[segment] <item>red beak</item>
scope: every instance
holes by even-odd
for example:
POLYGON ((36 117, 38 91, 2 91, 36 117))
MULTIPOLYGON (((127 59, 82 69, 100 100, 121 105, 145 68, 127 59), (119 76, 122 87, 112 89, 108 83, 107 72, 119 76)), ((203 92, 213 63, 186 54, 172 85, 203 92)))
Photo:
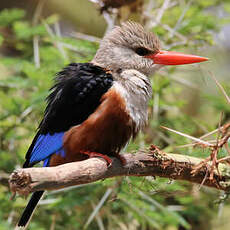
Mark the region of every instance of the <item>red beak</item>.
POLYGON ((209 59, 207 58, 198 56, 187 54, 171 51, 159 51, 158 53, 146 56, 146 58, 149 58, 153 60, 154 62, 154 64, 171 65, 178 65, 189 64, 206 61, 209 59))

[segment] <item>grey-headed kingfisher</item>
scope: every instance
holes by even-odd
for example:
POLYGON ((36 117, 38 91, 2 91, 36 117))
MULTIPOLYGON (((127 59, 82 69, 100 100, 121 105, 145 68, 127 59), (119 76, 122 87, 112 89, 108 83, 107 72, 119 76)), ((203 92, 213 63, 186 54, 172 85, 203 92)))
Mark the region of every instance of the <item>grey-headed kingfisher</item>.
MULTIPOLYGON (((116 27, 104 37, 94 58, 90 63, 73 63, 69 65, 56 75, 54 84, 47 99, 47 106, 44 113, 44 117, 39 126, 38 131, 27 152, 26 156, 26 160, 23 167, 31 167, 40 161, 44 161, 44 167, 56 166, 64 163, 83 160, 93 156, 98 156, 103 157, 109 165, 111 162, 110 156, 119 157, 123 163, 125 163, 119 152, 127 143, 132 138, 146 125, 148 118, 147 109, 149 100, 152 94, 152 89, 148 76, 164 65, 176 65, 187 64, 205 61, 208 58, 161 50, 158 38, 151 32, 147 32, 140 24, 133 22, 126 22, 121 25, 116 27)), ((30 218, 44 191, 38 191, 33 194, 18 223, 18 226, 25 226, 30 218)))

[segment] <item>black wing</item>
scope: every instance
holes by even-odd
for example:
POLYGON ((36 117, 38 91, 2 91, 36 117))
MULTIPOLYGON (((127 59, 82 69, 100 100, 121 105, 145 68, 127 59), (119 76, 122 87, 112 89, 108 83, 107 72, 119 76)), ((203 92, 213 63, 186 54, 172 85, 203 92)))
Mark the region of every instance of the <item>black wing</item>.
POLYGON ((94 65, 90 63, 73 63, 57 74, 56 81, 55 85, 51 88, 52 92, 50 94, 47 98, 48 104, 46 109, 44 118, 39 127, 40 131, 42 134, 59 132, 66 131, 72 126, 80 124, 87 119, 90 114, 93 113, 100 103, 100 99, 103 94, 111 87, 113 80, 112 75, 107 73, 103 68, 94 65))
MULTIPOLYGON (((23 167, 27 167, 39 160, 30 161, 31 156, 37 159, 38 152, 36 158, 33 154, 34 148, 40 145, 41 136, 53 135, 54 139, 57 133, 68 131, 73 126, 80 124, 87 119, 90 114, 93 113, 100 103, 101 96, 112 86, 113 80, 112 75, 108 73, 102 68, 89 63, 72 63, 57 74, 54 85, 51 89, 51 93, 47 98, 47 105, 43 119, 39 126, 39 130, 26 154, 26 161, 23 167)), ((43 153, 44 155, 48 155, 48 153, 43 153)))

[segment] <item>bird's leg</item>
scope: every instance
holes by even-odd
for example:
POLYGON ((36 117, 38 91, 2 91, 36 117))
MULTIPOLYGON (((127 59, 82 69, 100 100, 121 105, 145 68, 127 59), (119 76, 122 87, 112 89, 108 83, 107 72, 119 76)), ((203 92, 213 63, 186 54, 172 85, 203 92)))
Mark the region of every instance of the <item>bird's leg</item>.
POLYGON ((106 162, 108 167, 110 167, 112 163, 112 162, 111 158, 106 155, 96 152, 90 151, 80 151, 81 154, 84 154, 89 156, 89 158, 95 157, 99 157, 103 158, 106 162))
MULTIPOLYGON (((99 152, 87 151, 80 151, 81 154, 84 154, 89 156, 89 158, 96 157, 101 157, 107 162, 107 166, 110 167, 112 163, 112 162, 111 158, 104 154, 98 153, 99 152)), ((120 161, 123 167, 124 166, 127 164, 127 163, 126 159, 121 155, 119 153, 115 153, 117 154, 114 154, 114 157, 118 158, 120 161)))

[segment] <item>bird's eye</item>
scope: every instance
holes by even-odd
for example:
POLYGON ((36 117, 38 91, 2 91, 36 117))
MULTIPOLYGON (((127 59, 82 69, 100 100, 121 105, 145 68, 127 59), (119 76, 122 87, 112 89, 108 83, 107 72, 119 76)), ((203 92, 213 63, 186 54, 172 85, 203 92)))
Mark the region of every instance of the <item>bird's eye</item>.
POLYGON ((135 52, 140 56, 144 56, 148 55, 152 53, 151 51, 143 47, 139 47, 135 49, 135 52))

